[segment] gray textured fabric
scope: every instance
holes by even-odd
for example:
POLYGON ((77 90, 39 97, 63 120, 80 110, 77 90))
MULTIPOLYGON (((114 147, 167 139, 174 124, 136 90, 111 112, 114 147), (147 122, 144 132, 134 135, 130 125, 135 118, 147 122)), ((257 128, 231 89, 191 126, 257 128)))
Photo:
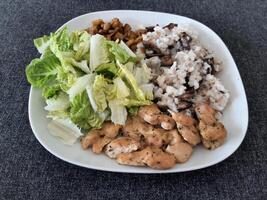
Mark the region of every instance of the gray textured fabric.
POLYGON ((266 103, 267 99, 266 89, 267 81, 267 2, 263 0, 251 1, 215 1, 211 0, 197 1, 147 1, 143 0, 113 1, 80 1, 32 0, 25 1, 13 0, 7 1, 1 0, 0 5, 0 127, 0 199, 251 199, 267 199, 267 156, 266 152, 267 132, 267 107, 266 103), (209 168, 186 173, 162 175, 141 175, 112 173, 92 170, 79 167, 63 162, 45 150, 34 137, 28 121, 27 104, 30 86, 26 81, 24 71, 26 66, 33 58, 39 56, 32 43, 33 38, 48 33, 74 17, 89 12, 110 9, 138 9, 168 12, 191 17, 207 25, 220 35, 229 48, 237 64, 244 82, 249 104, 250 115, 247 136, 238 150, 225 161, 209 168))

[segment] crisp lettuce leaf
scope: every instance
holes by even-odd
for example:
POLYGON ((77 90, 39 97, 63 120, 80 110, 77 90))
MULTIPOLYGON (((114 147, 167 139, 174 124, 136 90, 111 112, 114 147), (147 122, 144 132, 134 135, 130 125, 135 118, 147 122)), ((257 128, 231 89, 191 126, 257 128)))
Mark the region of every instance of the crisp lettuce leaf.
POLYGON ((80 69, 84 72, 86 73, 90 73, 89 66, 88 68, 87 60, 83 60, 79 62, 78 62, 73 58, 67 58, 66 57, 65 62, 69 62, 71 65, 76 67, 80 69))
POLYGON ((102 124, 105 119, 93 110, 93 109, 90 103, 86 90, 83 91, 83 92, 76 95, 71 103, 70 113, 70 117, 73 123, 75 124, 79 127, 85 130, 89 130, 92 128, 100 128, 102 124))
POLYGON ((118 73, 118 68, 115 63, 105 63, 100 65, 99 65, 97 69, 94 71, 98 74, 101 74, 105 76, 107 78, 111 79, 115 77, 118 73))
POLYGON ((47 118, 52 118, 53 120, 56 119, 64 119, 69 118, 70 115, 69 110, 70 109, 68 109, 64 110, 50 111, 49 111, 47 115, 47 118))
POLYGON ((115 42, 111 41, 107 41, 108 46, 109 48, 109 52, 114 56, 115 60, 123 64, 124 64, 130 61, 136 61, 136 57, 134 53, 133 52, 129 53, 130 49, 127 49, 126 51, 125 45, 124 47, 123 43, 119 44, 115 42))
POLYGON ((47 99, 46 102, 47 106, 45 106, 45 110, 52 111, 66 110, 69 107, 70 103, 69 98, 67 94, 63 92, 60 92, 56 97, 47 99))
POLYGON ((41 59, 37 58, 38 59, 33 59, 30 64, 26 67, 26 74, 28 82, 31 83, 32 86, 40 88, 51 85, 51 83, 54 83, 56 79, 58 70, 57 69, 60 65, 60 63, 58 59, 53 55, 49 55, 41 59))
POLYGON ((114 79, 113 82, 114 86, 116 89, 116 93, 115 97, 118 99, 122 99, 128 97, 130 94, 130 90, 126 85, 123 80, 119 77, 118 77, 114 79))
POLYGON ((135 68, 133 74, 134 72, 134 76, 138 85, 142 85, 147 83, 151 80, 152 76, 151 73, 151 69, 147 67, 148 66, 144 63, 140 66, 142 67, 137 67, 135 68))
POLYGON ((48 46, 49 48, 50 42, 50 36, 45 35, 42 37, 40 37, 36 39, 34 39, 34 44, 40 54, 43 54, 47 48, 48 46))
POLYGON ((57 46, 58 50, 61 51, 66 51, 70 50, 71 46, 70 37, 69 39, 68 30, 66 26, 61 29, 55 32, 56 33, 51 33, 50 38, 51 36, 51 43, 52 43, 57 46))
POLYGON ((79 77, 80 73, 79 75, 75 70, 75 73, 73 73, 67 69, 62 67, 61 65, 58 69, 57 79, 59 82, 60 88, 65 92, 67 92, 69 90, 79 77))
POLYGON ((50 133, 54 136, 58 137, 63 143, 69 145, 73 145, 77 140, 77 139, 83 135, 80 128, 78 128, 75 124, 74 125, 70 119, 66 118, 67 119, 55 119, 51 121, 48 125, 48 129, 50 133))
POLYGON ((131 87, 132 91, 133 89, 134 94, 138 100, 146 100, 145 95, 141 89, 140 89, 134 76, 126 67, 119 62, 117 62, 117 64, 120 68, 120 77, 124 78, 128 83, 131 87))
POLYGON ((102 64, 108 63, 110 62, 110 58, 108 49, 107 45, 106 40, 102 35, 97 34, 92 36, 91 35, 90 46, 90 67, 91 71, 95 71, 97 67, 101 65, 102 64))
POLYGON ((86 86, 86 91, 89 98, 89 100, 94 111, 97 112, 98 108, 97 104, 93 95, 93 86, 92 88, 93 83, 89 84, 91 85, 86 86))
POLYGON ((123 100, 123 105, 124 105, 129 108, 135 106, 133 107, 138 106, 150 105, 152 102, 149 100, 144 100, 130 99, 128 98, 123 100))
POLYGON ((123 101, 119 100, 111 100, 110 102, 109 100, 109 105, 111 112, 111 121, 116 124, 124 125, 126 121, 127 117, 127 112, 126 108, 123 104, 123 101))
POLYGON ((73 47, 73 49, 75 52, 74 59, 80 61, 85 59, 85 60, 89 59, 90 40, 91 36, 85 31, 74 31, 76 32, 72 32, 70 36, 70 40, 73 47), (88 56, 85 55, 88 54, 88 56))
POLYGON ((114 84, 108 84, 106 87, 106 91, 105 92, 107 100, 111 100, 115 98, 116 98, 117 94, 117 86, 116 88, 114 84))
POLYGON ((105 93, 107 84, 108 84, 106 79, 101 75, 97 75, 95 78, 93 85, 93 91, 92 89, 93 95, 93 97, 95 102, 97 106, 97 111, 102 112, 107 108, 107 102, 105 93))
POLYGON ((133 62, 129 62, 125 64, 122 66, 130 72, 134 74, 134 72, 135 66, 133 62))
POLYGON ((51 34, 51 41, 50 48, 53 53, 57 56, 60 61, 63 68, 65 68, 65 71, 68 71, 76 75, 76 69, 75 71, 74 67, 80 68, 79 69, 86 73, 89 73, 88 61, 85 55, 86 53, 89 54, 89 38, 90 40, 89 34, 85 33, 82 33, 78 39, 78 44, 73 44, 71 39, 68 35, 68 31, 66 26, 64 28, 57 32, 51 34), (74 46, 77 51, 73 51, 74 46), (84 57, 82 56, 85 56, 84 60, 79 60, 83 58, 84 57), (81 37, 83 36, 82 40, 81 41, 81 37))
POLYGON ((130 56, 135 59, 133 59, 134 61, 136 59, 136 55, 134 53, 123 41, 122 39, 119 43, 119 46, 127 52, 129 56, 130 56))
POLYGON ((86 75, 85 75, 81 77, 79 77, 67 92, 68 95, 69 93, 69 97, 72 102, 72 100, 73 98, 78 94, 84 91, 89 84, 94 80, 95 76, 94 74, 88 74, 86 75))
POLYGON ((151 100, 155 99, 154 98, 153 92, 154 86, 152 83, 148 83, 146 84, 140 85, 140 89, 142 90, 145 95, 146 99, 151 100))
POLYGON ((56 81, 54 85, 46 86, 44 86, 42 90, 42 96, 46 99, 51 98, 57 95, 61 90, 60 84, 57 82, 56 81))

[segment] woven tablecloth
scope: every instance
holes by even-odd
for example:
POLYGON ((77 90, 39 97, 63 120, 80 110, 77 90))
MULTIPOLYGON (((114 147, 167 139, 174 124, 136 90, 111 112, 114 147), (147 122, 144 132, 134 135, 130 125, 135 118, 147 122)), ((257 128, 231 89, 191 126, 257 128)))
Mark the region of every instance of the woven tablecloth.
POLYGON ((89 1, 81 0, 74 1, 52 0, 26 0, 1 0, 0 5, 0 199, 95 199, 154 199, 263 199, 267 199, 267 108, 267 0, 258 0, 232 1, 212 0, 194 1, 190 0, 180 1, 123 0, 105 1, 93 0, 89 1), (44 149, 34 136, 30 127, 28 117, 28 98, 30 87, 26 80, 25 73, 25 66, 39 54, 33 45, 32 39, 55 30, 64 23, 77 16, 90 12, 110 9, 128 9, 162 11, 186 16, 197 20, 205 24, 215 31, 223 40, 229 48, 236 62, 245 86, 249 107, 249 125, 246 137, 239 149, 226 160, 214 166, 204 169, 185 173, 150 175, 126 174, 106 172, 87 169, 69 164, 57 158, 44 149))

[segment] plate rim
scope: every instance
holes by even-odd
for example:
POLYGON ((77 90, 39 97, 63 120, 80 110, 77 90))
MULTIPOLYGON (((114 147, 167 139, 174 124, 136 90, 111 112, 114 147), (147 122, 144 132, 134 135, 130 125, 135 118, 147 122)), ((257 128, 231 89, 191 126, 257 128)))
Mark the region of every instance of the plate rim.
POLYGON ((61 26, 56 30, 59 30, 67 24, 80 18, 82 18, 88 15, 119 12, 141 12, 159 14, 165 14, 180 17, 190 21, 194 21, 194 23, 197 23, 203 26, 209 30, 209 32, 212 32, 217 39, 220 40, 223 45, 225 52, 231 57, 239 76, 241 83, 242 91, 244 94, 245 105, 247 115, 245 117, 245 132, 241 137, 242 137, 239 143, 234 147, 232 152, 225 156, 224 158, 209 162, 208 164, 205 164, 189 167, 180 171, 174 168, 167 170, 157 170, 153 169, 150 171, 136 171, 130 167, 126 169, 128 170, 117 168, 119 169, 111 169, 107 167, 96 167, 92 165, 84 164, 79 161, 74 161, 66 158, 60 155, 55 151, 51 150, 38 136, 36 128, 33 124, 32 114, 31 100, 33 96, 33 87, 31 86, 29 94, 28 105, 28 115, 31 128, 34 135, 41 145, 50 153, 56 157, 68 163, 78 166, 90 169, 112 172, 121 173, 147 174, 151 174, 174 173, 178 173, 197 170, 213 166, 223 161, 233 155, 243 142, 245 137, 247 133, 249 118, 249 113, 247 97, 244 85, 239 71, 235 61, 227 46, 217 33, 210 28, 206 25, 194 19, 184 16, 171 13, 163 12, 152 11, 140 10, 130 10, 132 9, 127 10, 123 9, 124 10, 105 10, 93 12, 86 13, 73 18, 68 21, 61 26))

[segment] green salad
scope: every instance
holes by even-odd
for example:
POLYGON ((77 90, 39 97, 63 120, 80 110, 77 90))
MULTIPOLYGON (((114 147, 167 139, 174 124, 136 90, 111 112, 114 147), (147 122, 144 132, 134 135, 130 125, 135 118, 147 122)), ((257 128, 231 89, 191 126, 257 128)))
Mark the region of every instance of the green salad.
POLYGON ((77 137, 95 128, 100 128, 104 122, 109 120, 116 124, 124 125, 128 115, 136 113, 139 106, 151 104, 153 97, 153 85, 149 83, 151 76, 151 72, 141 58, 137 57, 123 41, 110 41, 101 35, 91 35, 84 31, 75 31, 69 34, 66 26, 54 33, 35 39, 34 44, 41 55, 40 58, 33 59, 26 68, 27 81, 34 87, 42 90, 42 95, 47 104, 44 109, 48 111, 47 117, 52 118, 52 123, 49 127, 51 132, 63 138, 68 136, 64 135, 65 132, 74 132, 77 137))

